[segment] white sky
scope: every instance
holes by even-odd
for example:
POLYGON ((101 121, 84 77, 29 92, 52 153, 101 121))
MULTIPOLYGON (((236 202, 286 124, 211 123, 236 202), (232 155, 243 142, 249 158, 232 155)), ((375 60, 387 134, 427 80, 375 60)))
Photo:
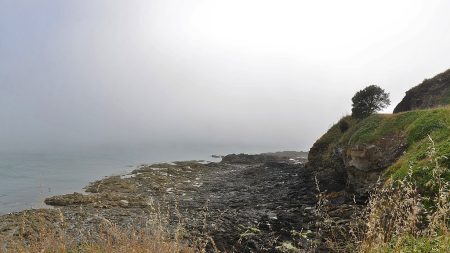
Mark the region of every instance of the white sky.
POLYGON ((392 110, 408 89, 450 67, 450 2, 437 0, 357 1, 344 0, 338 1, 236 0, 87 1, 18 1, 0 0, 0 116, 4 121, 0 128, 0 150, 38 148, 71 145, 84 145, 149 143, 171 145, 230 145, 245 150, 248 145, 262 150, 307 149, 333 123, 350 111, 351 98, 356 91, 370 84, 380 85, 391 93, 393 105, 388 110, 392 110))

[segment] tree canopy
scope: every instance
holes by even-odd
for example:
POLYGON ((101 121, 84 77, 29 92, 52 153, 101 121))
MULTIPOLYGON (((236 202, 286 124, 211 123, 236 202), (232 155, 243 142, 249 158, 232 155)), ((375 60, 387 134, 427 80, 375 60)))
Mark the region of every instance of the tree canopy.
POLYGON ((371 85, 357 92, 352 99, 353 104, 352 107, 352 116, 360 119, 365 118, 378 111, 390 105, 389 93, 386 93, 385 90, 376 85, 371 85))

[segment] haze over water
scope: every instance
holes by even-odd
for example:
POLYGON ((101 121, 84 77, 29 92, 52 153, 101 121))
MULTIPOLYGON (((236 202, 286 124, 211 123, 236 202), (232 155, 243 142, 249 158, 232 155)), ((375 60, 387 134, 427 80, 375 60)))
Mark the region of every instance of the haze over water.
MULTIPOLYGON (((50 196, 75 192, 82 192, 83 187, 97 179, 112 175, 122 175, 133 170, 137 166, 148 163, 163 162, 197 159, 211 161, 219 161, 211 157, 211 154, 224 154, 240 148, 236 147, 200 147, 182 148, 178 147, 154 149, 150 148, 140 147, 138 151, 134 148, 120 149, 75 150, 53 153, 0 153, 0 214, 23 210, 24 209, 45 207, 43 200, 50 196)), ((263 152, 254 148, 253 152, 263 152)), ((246 152, 252 152, 249 147, 246 152)))

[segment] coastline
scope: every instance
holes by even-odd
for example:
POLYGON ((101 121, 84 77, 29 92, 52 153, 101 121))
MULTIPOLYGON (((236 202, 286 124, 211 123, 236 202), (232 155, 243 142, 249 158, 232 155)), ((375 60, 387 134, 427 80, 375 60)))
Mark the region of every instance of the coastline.
POLYGON ((301 245, 303 238, 294 238, 290 231, 312 229, 312 213, 315 203, 315 196, 312 178, 304 166, 306 159, 305 152, 300 160, 271 154, 251 155, 226 155, 221 162, 188 161, 142 165, 125 175, 114 175, 93 182, 85 187, 86 194, 74 193, 47 198, 44 202, 56 208, 48 209, 25 210, 21 212, 0 216, 0 236, 14 236, 18 231, 19 222, 25 215, 31 225, 35 219, 45 218, 54 221, 54 226, 59 227, 63 222, 67 228, 64 232, 70 235, 81 235, 88 231, 94 231, 106 221, 121 227, 131 226, 142 228, 160 212, 168 214, 167 226, 175 229, 181 218, 186 230, 185 240, 196 238, 207 233, 214 241, 216 246, 222 250, 255 247, 267 249, 282 245, 282 241, 289 240, 301 245), (255 228, 258 232, 242 236, 249 228, 255 228), (280 238, 274 245, 271 238, 280 238), (204 227, 205 214, 209 223, 204 227), (285 231, 288 223, 291 230, 285 231), (64 218, 58 223, 58 217, 64 218))
POLYGON ((28 153, 20 154, 0 153, 0 175, 0 215, 36 208, 45 207, 44 201, 47 197, 75 192, 84 192, 83 188, 91 182, 110 176, 126 174, 142 164, 148 164, 163 161, 181 160, 192 157, 197 157, 201 159, 209 159, 209 152, 205 151, 185 152, 175 149, 155 151, 151 149, 145 149, 141 151, 120 152, 105 151, 95 149, 83 151, 64 151, 57 153, 28 153))

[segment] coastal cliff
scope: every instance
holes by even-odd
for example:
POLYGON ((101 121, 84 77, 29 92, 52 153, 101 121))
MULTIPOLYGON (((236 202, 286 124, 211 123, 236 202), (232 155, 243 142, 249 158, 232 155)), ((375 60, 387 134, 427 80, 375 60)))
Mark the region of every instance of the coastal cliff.
POLYGON ((350 252, 354 251, 369 252, 408 252, 414 248, 420 252, 448 252, 450 245, 448 230, 449 220, 445 218, 449 213, 450 151, 450 70, 411 89, 395 110, 396 114, 375 114, 363 119, 355 119, 349 116, 343 118, 329 129, 330 130, 315 142, 309 153, 307 167, 312 170, 321 193, 319 201, 322 205, 318 222, 329 222, 322 230, 321 238, 329 243, 329 250, 337 252, 350 252), (428 218, 441 213, 440 223, 441 228, 424 228, 433 224, 428 218), (379 242, 373 238, 381 238, 392 233, 394 223, 397 234, 379 242), (364 231, 357 244, 352 243, 358 237, 354 234, 357 229, 364 231), (400 213, 396 221, 391 220, 396 214, 391 216, 381 215, 390 212, 400 213), (355 220, 362 221, 357 228, 351 227, 350 223, 355 220), (406 219, 415 220, 405 227, 406 219), (408 190, 398 189, 399 184, 408 190), (392 229, 385 232, 382 227, 392 229), (348 211, 348 206, 352 207, 353 211, 348 211), (365 243, 366 249, 361 248, 365 243))
MULTIPOLYGON (((410 166, 415 168, 424 162, 429 140, 428 136, 435 141, 439 155, 447 156, 450 152, 449 144, 450 138, 450 107, 437 102, 433 104, 438 108, 415 110, 394 114, 376 114, 362 120, 355 120, 349 116, 343 118, 318 140, 314 144, 309 153, 307 166, 313 168, 323 190, 332 191, 339 191, 343 190, 358 196, 367 196, 377 181, 379 177, 399 176, 404 175, 410 166)), ((420 93, 420 101, 434 101, 435 94, 445 94, 450 83, 446 83, 439 89, 435 89, 430 97, 426 97, 426 93, 420 93)), ((403 101, 413 100, 409 97, 417 92, 417 86, 409 91, 403 101)), ((450 73, 448 71, 431 80, 444 80, 450 73)), ((396 107, 407 109, 401 105, 396 107)), ((434 103, 429 102, 427 107, 434 103)))
POLYGON ((394 108, 394 113, 397 113, 414 110, 431 108, 450 104, 450 69, 430 79, 426 79, 420 84, 406 92, 406 94, 402 101, 394 108))

